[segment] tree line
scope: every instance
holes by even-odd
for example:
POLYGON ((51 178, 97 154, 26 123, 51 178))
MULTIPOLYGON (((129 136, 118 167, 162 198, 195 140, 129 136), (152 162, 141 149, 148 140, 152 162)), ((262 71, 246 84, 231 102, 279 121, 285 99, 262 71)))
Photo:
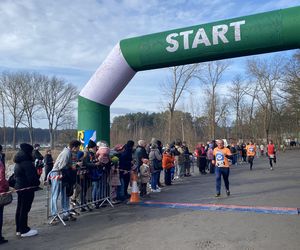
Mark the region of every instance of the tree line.
MULTIPOLYGON (((55 138, 56 138, 55 143, 56 146, 63 146, 67 144, 70 140, 71 139, 76 138, 77 133, 77 129, 61 129, 54 132, 56 133, 55 138)), ((49 133, 48 129, 37 128, 33 128, 33 142, 41 145, 46 147, 50 147, 49 133)), ((13 128, 11 127, 6 127, 5 129, 6 137, 6 141, 4 141, 4 137, 2 136, 4 132, 4 128, 0 126, 0 144, 6 146, 6 148, 12 148, 12 144, 11 143, 13 140, 13 128)), ((30 141, 30 137, 28 132, 28 128, 23 127, 19 127, 21 128, 18 128, 16 136, 17 140, 17 145, 23 142, 28 142, 30 141)))

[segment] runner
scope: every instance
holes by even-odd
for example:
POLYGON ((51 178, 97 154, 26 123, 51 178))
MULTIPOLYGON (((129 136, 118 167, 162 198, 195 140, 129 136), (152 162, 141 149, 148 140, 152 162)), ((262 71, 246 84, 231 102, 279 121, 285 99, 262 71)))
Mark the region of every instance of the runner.
POLYGON ((221 191, 221 176, 223 176, 224 183, 225 185, 227 197, 228 196, 230 195, 229 184, 229 174, 230 172, 228 159, 231 159, 232 155, 229 149, 224 147, 224 141, 222 140, 218 140, 217 142, 217 146, 214 150, 214 160, 211 162, 215 165, 216 179, 216 197, 220 197, 221 191))
POLYGON ((273 160, 276 165, 276 154, 275 145, 274 145, 272 140, 269 140, 269 143, 267 147, 267 152, 269 159, 270 166, 270 170, 273 170, 273 165, 272 161, 273 163, 273 160))
POLYGON ((253 165, 253 161, 256 154, 256 146, 254 144, 252 140, 251 140, 249 144, 246 147, 247 154, 249 165, 250 163, 250 170, 252 170, 253 165))

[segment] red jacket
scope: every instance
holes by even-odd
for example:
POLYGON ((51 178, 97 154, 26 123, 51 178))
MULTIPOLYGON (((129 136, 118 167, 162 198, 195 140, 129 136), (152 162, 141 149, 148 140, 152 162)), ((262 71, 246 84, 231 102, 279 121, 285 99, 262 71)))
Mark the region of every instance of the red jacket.
POLYGON ((8 182, 5 177, 5 169, 3 164, 0 160, 0 193, 7 192, 9 190, 9 186, 8 182))

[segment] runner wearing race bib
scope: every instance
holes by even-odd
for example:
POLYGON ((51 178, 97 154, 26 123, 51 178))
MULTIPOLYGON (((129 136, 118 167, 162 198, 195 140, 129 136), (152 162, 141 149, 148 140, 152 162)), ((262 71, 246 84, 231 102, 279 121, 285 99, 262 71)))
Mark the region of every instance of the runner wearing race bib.
POLYGON ((224 183, 225 185, 227 197, 228 196, 230 195, 229 184, 229 163, 228 159, 231 159, 232 155, 229 149, 224 147, 224 141, 222 140, 218 140, 217 142, 217 146, 214 150, 213 155, 214 153, 214 160, 211 162, 216 166, 215 170, 216 174, 216 197, 220 197, 221 191, 221 176, 223 176, 224 183))
POLYGON ((250 170, 252 170, 253 165, 253 161, 256 154, 256 147, 253 142, 254 141, 250 141, 250 142, 246 147, 247 154, 249 165, 250 163, 250 170))
POLYGON ((273 161, 276 165, 276 154, 275 145, 274 145, 272 140, 270 140, 268 145, 267 148, 267 153, 269 158, 270 170, 273 170, 273 163, 272 163, 273 161))

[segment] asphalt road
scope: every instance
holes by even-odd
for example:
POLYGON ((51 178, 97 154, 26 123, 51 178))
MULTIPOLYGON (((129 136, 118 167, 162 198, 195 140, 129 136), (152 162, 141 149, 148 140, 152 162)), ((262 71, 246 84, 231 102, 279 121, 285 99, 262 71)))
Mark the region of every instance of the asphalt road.
MULTIPOLYGON (((20 239, 15 236, 14 221, 15 201, 5 208, 5 224, 3 228, 3 235, 9 240, 7 244, 0 246, 0 249, 87 249, 128 249, 132 250, 139 249, 235 249, 239 250, 268 249, 277 250, 300 249, 300 216, 293 214, 262 214, 251 211, 247 212, 233 211, 202 211, 185 208, 168 208, 121 204, 113 208, 107 207, 81 214, 75 222, 71 222, 65 227, 61 224, 53 226, 48 225, 46 220, 45 195, 44 190, 37 193, 29 219, 31 227, 39 229, 39 235, 31 238, 20 239)), ((164 187, 162 192, 153 194, 145 201, 221 205, 255 206, 290 208, 300 208, 300 154, 299 149, 279 154, 278 161, 274 171, 269 170, 267 158, 261 158, 255 159, 253 171, 249 171, 248 164, 232 167, 230 175, 230 181, 231 197, 226 197, 224 187, 222 182, 222 198, 215 198, 215 176, 210 174, 203 176, 199 175, 195 168, 195 175, 176 182, 172 186, 164 187)))

